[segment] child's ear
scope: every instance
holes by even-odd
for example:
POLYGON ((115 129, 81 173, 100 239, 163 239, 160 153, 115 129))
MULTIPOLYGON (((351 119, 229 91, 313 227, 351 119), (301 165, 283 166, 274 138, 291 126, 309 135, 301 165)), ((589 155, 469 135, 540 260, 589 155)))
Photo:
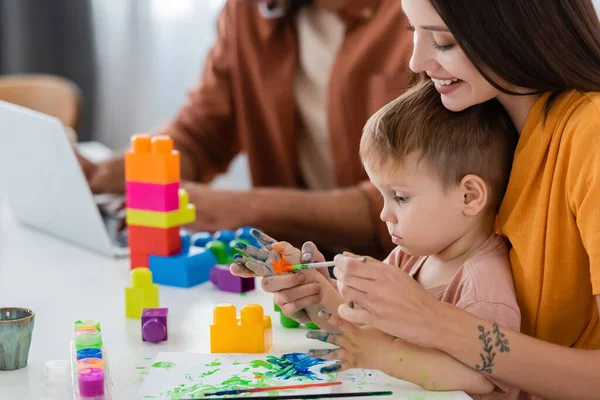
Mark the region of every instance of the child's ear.
POLYGON ((459 185, 459 190, 462 196, 463 213, 468 216, 476 216, 484 209, 487 204, 489 195, 487 186, 484 180, 477 175, 469 174, 462 179, 459 185))

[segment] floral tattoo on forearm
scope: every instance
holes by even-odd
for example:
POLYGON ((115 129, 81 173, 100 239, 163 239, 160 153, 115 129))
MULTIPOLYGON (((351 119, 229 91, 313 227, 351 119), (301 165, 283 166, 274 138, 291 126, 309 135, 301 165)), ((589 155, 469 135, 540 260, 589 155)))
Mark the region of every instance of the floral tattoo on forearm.
POLYGON ((494 366, 494 361, 496 354, 494 351, 494 347, 499 349, 500 353, 506 353, 510 352, 510 348, 508 346, 509 341, 506 339, 505 334, 501 332, 498 324, 494 323, 492 326, 492 331, 486 331, 483 325, 479 325, 478 328, 480 334, 479 338, 483 343, 483 350, 480 356, 482 361, 481 365, 477 364, 475 367, 477 371, 484 372, 491 374, 494 366), (494 339, 496 341, 492 343, 494 339))

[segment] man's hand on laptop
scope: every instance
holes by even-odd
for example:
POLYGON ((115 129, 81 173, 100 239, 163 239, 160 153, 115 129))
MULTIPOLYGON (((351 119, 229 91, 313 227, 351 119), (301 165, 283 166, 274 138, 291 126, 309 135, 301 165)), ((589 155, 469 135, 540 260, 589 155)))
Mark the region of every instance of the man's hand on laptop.
POLYGON ((93 194, 114 193, 124 193, 125 188, 124 165, 124 159, 123 155, 118 155, 106 161, 99 163, 94 163, 82 156, 79 152, 75 151, 76 156, 87 180, 93 194))

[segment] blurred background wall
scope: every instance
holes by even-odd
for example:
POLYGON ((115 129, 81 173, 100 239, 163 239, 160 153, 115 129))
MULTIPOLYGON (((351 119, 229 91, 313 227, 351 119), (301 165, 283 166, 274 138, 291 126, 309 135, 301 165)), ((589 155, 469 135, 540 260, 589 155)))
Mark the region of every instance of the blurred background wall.
MULTIPOLYGON (((140 132, 148 132, 172 118, 184 100, 187 89, 194 84, 201 72, 204 58, 215 38, 215 21, 226 0, 0 0, 0 74, 42 72, 64 76, 76 82, 84 93, 83 116, 78 131, 79 140, 96 140, 114 149, 126 148, 130 135, 140 132)), ((234 180, 234 186, 248 186, 248 178, 243 155, 235 161, 229 174, 234 180)), ((600 10, 600 0, 594 0, 596 7, 600 10)))

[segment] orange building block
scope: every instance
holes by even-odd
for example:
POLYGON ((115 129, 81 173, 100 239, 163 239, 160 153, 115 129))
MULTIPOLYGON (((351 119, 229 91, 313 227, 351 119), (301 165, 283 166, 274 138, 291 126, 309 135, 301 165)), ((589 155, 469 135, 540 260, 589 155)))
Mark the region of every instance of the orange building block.
POLYGON ((170 256, 181 252, 180 226, 176 226, 171 228, 156 228, 143 226, 129 225, 128 229, 129 247, 131 252, 140 252, 148 254, 164 256, 170 256))
POLYGON ((171 138, 167 136, 161 136, 151 137, 148 135, 134 135, 131 140, 132 148, 126 152, 125 159, 125 177, 126 181, 131 182, 151 183, 160 184, 168 184, 180 181, 180 159, 179 152, 173 149, 173 143, 171 138))
POLYGON ((236 317, 236 307, 230 304, 219 304, 214 310, 213 316, 214 320, 210 327, 210 341, 211 353, 264 353, 270 350, 272 343, 272 326, 270 316, 264 316, 264 311, 261 305, 255 304, 245 305, 241 310, 241 318, 236 317))
POLYGON ((130 269, 133 270, 134 268, 138 268, 142 267, 144 268, 148 268, 149 264, 149 254, 144 252, 142 252, 130 251, 130 269))

